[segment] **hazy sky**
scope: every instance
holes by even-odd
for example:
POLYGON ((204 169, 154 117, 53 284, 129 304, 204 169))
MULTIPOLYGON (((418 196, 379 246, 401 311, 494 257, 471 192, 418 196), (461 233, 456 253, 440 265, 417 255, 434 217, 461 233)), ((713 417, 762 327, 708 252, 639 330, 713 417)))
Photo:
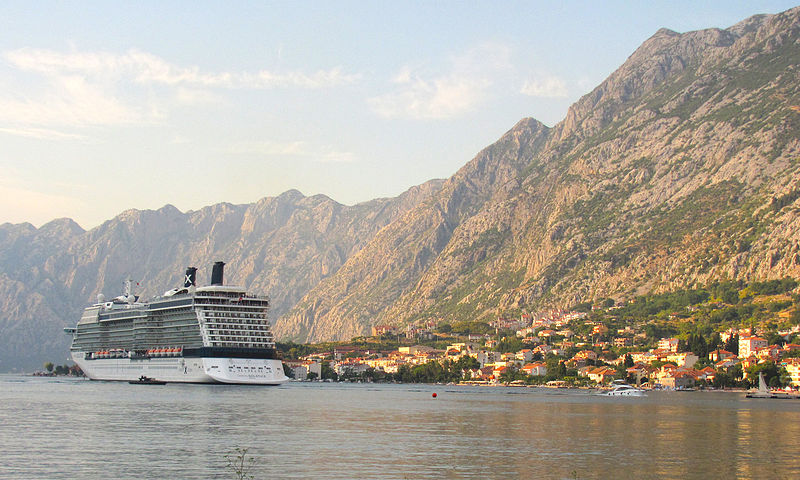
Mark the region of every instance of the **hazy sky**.
POLYGON ((346 205, 396 194, 430 179, 448 177, 522 118, 531 116, 551 126, 563 119, 569 106, 615 70, 641 43, 663 26, 680 32, 712 27, 726 28, 753 14, 781 12, 795 5, 790 2, 675 1, 663 2, 428 1, 204 2, 5 2, 0 9, 0 222, 40 224, 67 216, 89 229, 129 208, 155 209, 169 203, 186 212, 219 202, 248 203, 295 188, 307 195, 322 193, 346 205))

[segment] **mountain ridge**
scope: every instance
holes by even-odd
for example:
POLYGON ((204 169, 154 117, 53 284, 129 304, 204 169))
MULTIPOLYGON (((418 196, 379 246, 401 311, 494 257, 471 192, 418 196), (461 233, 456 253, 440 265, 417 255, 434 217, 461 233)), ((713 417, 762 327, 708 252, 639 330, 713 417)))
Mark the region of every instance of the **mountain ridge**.
POLYGON ((380 228, 440 187, 442 180, 430 180, 393 198, 373 200, 352 206, 342 205, 323 195, 306 197, 294 189, 274 197, 266 197, 252 204, 236 205, 224 202, 185 213, 168 204, 156 210, 130 209, 86 232, 70 219, 58 219, 36 228, 29 224, 0 224, 0 333, 6 340, 0 347, 0 370, 39 368, 44 360, 62 361, 66 359, 69 340, 60 329, 74 325, 83 308, 102 292, 108 295, 120 293, 124 279, 131 276, 139 285, 137 294, 149 298, 160 294, 179 283, 184 268, 193 264, 201 268, 198 280, 203 283, 213 261, 224 260, 229 264, 227 282, 246 285, 253 291, 271 294, 273 317, 286 310, 313 284, 333 272, 380 228))
MULTIPOLYGON (((368 245, 337 274, 311 290, 292 312, 279 320, 275 330, 301 340, 333 339, 336 331, 363 332, 374 323, 406 324, 421 320, 451 320, 462 315, 478 319, 549 305, 565 306, 600 295, 630 298, 641 292, 723 276, 760 275, 766 277, 800 273, 796 264, 782 258, 796 258, 796 214, 788 212, 779 222, 784 236, 760 243, 741 238, 721 258, 706 251, 723 235, 713 225, 750 222, 737 203, 747 197, 756 211, 758 201, 770 203, 771 189, 793 190, 786 185, 797 171, 797 116, 785 109, 765 112, 743 121, 722 116, 764 108, 776 90, 787 98, 798 99, 794 71, 781 72, 776 80, 762 74, 756 62, 779 62, 793 68, 797 52, 798 8, 776 15, 750 18, 727 30, 712 29, 680 34, 662 29, 646 41, 609 78, 571 107, 566 118, 533 143, 504 145, 508 138, 525 136, 522 122, 472 160, 461 172, 492 157, 502 165, 525 164, 519 174, 509 174, 480 202, 474 202, 467 218, 448 224, 447 245, 432 250, 423 267, 394 273, 395 278, 404 279, 378 301, 383 310, 368 306, 376 283, 369 280, 369 266, 379 262, 361 259, 372 251, 381 258, 381 245, 368 245), (778 260, 765 267, 756 254, 743 261, 744 247, 771 250, 778 260), (347 289, 327 288, 341 277, 368 279, 356 299, 347 291, 360 289, 358 283, 345 282, 347 289), (697 261, 706 271, 681 272, 697 261), (712 205, 720 216, 715 218, 700 209, 712 205), (673 263, 675 249, 688 254, 673 263), (313 323, 313 332, 293 327, 313 323), (689 238, 672 238, 678 230, 689 238), (760 146, 770 145, 770 156, 760 146)), ((459 184, 459 173, 448 179, 452 192, 468 191, 482 172, 474 167, 469 180, 459 184)), ((453 204, 463 201, 443 187, 438 200, 453 204)), ((429 218, 421 218, 418 232, 425 232, 429 218)), ((424 240, 406 236, 406 243, 424 240)))
POLYGON ((641 293, 662 291, 724 278, 769 279, 800 274, 800 7, 775 15, 756 15, 731 27, 682 33, 661 29, 640 45, 613 74, 571 106, 564 120, 551 128, 525 117, 446 180, 429 181, 394 197, 345 206, 321 194, 307 197, 295 189, 245 205, 221 203, 184 213, 169 204, 157 210, 128 210, 88 231, 68 219, 57 219, 37 229, 29 224, 0 224, 0 335, 10 340, 0 346, 0 370, 35 367, 66 353, 67 340, 59 328, 73 325, 85 303, 101 292, 115 293, 128 275, 140 282, 143 297, 156 295, 176 284, 186 266, 201 266, 200 281, 213 261, 226 260, 228 281, 271 295, 277 337, 305 341, 346 339, 367 333, 370 326, 461 319, 480 320, 605 297, 628 301, 641 293))

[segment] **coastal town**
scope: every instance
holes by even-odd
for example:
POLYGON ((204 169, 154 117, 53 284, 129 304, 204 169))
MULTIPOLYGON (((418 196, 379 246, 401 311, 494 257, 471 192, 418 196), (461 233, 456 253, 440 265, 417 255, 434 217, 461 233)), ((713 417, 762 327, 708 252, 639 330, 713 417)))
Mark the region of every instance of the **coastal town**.
POLYGON ((445 382, 485 385, 528 385, 586 387, 604 387, 617 380, 640 385, 644 388, 681 390, 698 389, 751 388, 758 385, 758 377, 761 372, 771 388, 792 391, 800 388, 800 314, 789 289, 797 287, 793 280, 782 286, 760 287, 767 295, 754 294, 753 288, 742 285, 726 286, 736 294, 728 295, 731 305, 705 292, 684 306, 667 302, 664 310, 622 327, 617 314, 627 307, 610 302, 582 306, 581 310, 551 310, 521 315, 516 318, 499 318, 489 323, 471 322, 457 330, 449 323, 432 321, 403 328, 381 325, 373 327, 371 337, 360 337, 350 342, 323 346, 303 355, 298 345, 284 352, 287 374, 297 380, 396 381, 445 382), (742 291, 750 318, 733 326, 705 334, 696 330, 703 318, 718 318, 737 308, 742 291), (670 336, 656 336, 663 331, 680 333, 670 336))

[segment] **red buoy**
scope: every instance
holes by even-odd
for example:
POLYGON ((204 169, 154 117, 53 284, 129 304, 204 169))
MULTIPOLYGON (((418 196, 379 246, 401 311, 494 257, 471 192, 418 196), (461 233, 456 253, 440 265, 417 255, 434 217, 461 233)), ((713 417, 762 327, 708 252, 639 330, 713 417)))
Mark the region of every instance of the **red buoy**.
POLYGON ((435 393, 432 393, 432 397, 435 398, 437 397, 437 393, 433 392, 435 393))

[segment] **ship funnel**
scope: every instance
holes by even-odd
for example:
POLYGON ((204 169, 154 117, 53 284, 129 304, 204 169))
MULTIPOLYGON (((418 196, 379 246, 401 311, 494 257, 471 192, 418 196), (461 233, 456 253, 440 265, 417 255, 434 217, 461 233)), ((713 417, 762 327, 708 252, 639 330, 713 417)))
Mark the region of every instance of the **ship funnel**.
POLYGON ((197 267, 187 267, 185 275, 184 286, 186 288, 196 285, 196 275, 197 267))
POLYGON ((211 281, 211 285, 223 285, 224 268, 225 262, 218 261, 213 265, 212 272, 211 281))

